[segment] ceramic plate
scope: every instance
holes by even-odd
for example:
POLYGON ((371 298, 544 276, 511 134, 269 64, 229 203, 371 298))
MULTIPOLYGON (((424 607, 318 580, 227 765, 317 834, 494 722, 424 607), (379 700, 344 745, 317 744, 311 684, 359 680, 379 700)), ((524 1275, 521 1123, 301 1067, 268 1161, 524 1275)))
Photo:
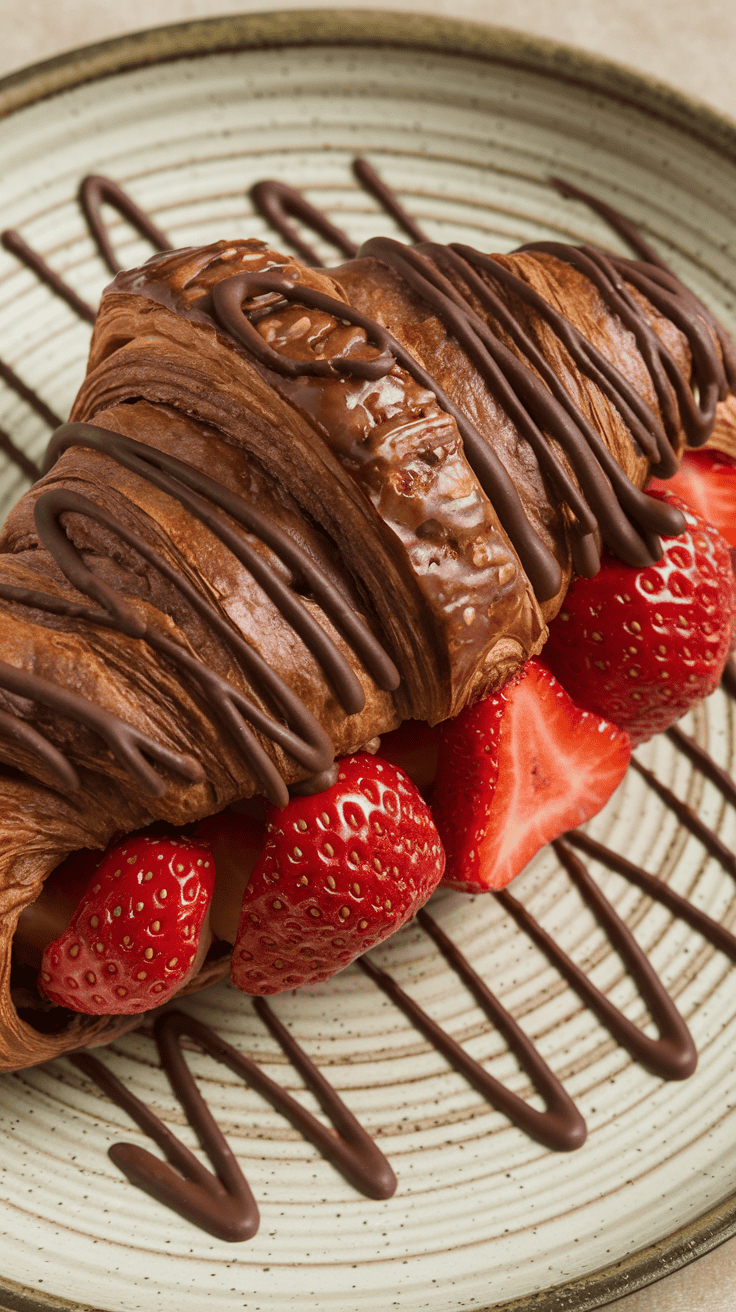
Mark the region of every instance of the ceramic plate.
MULTIPOLYGON (((6 1308, 96 1308, 107 1312, 228 1310, 403 1309, 593 1308, 645 1283, 725 1238, 734 1227, 736 969, 701 937, 618 876, 593 865, 597 881, 646 950, 692 1030, 701 1058, 688 1082, 662 1082, 631 1061, 493 899, 439 895, 432 912, 527 1031, 580 1107, 591 1131, 581 1151, 563 1155, 540 1148, 484 1102, 356 967, 324 986, 278 997, 273 1007, 385 1150, 400 1179, 394 1199, 374 1203, 357 1194, 261 1099, 208 1057, 192 1051, 190 1061, 250 1180, 263 1217, 257 1238, 235 1247, 209 1238, 133 1189, 106 1157, 109 1144, 141 1134, 67 1061, 0 1079, 3 1185, 0 1206, 0 1303, 6 1308)), ((501 251, 543 236, 618 245, 601 220, 548 185, 553 172, 619 206, 731 328, 736 327, 736 129, 664 89, 572 51, 473 26, 382 14, 289 13, 184 25, 84 50, 10 79, 0 86, 2 215, 83 298, 94 304, 108 278, 74 199, 82 176, 101 171, 122 184, 179 246, 270 233, 247 199, 250 184, 268 175, 290 181, 358 240, 397 230, 353 179, 351 160, 359 153, 373 164, 432 238, 501 251)), ((11 254, 0 253, 0 357, 64 417, 83 375, 89 330, 11 254)), ((735 917, 732 880, 633 771, 591 830, 729 926, 735 917)), ((420 928, 413 926, 373 955, 491 1073, 538 1105, 527 1078, 420 928)), ((635 986, 549 850, 520 877, 514 892, 630 1019, 654 1033, 635 986)), ((222 984, 184 1004, 312 1106, 312 1101, 244 996, 222 984)), ((157 1064, 152 1037, 144 1026, 101 1055, 189 1143, 195 1142, 157 1064)), ((734 849, 736 815, 664 737, 638 755, 734 849)), ((735 754, 734 704, 719 692, 689 728, 728 769, 735 754)), ((49 428, 17 392, 0 382, 0 425, 38 460, 49 428)), ((121 264, 137 264, 151 249, 112 211, 111 230, 121 264)), ((0 491, 6 510, 27 484, 11 463, 4 463, 0 491)))

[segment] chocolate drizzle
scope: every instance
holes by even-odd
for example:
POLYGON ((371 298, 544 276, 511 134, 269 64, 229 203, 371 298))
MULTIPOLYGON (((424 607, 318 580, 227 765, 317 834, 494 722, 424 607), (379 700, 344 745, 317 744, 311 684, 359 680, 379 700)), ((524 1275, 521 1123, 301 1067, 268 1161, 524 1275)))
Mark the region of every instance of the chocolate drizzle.
POLYGON ((334 1126, 332 1133, 248 1058, 221 1039, 212 1029, 176 1009, 158 1016, 154 1023, 154 1035, 162 1067, 201 1145, 215 1168, 216 1174, 209 1173, 168 1127, 97 1059, 83 1052, 69 1057, 113 1102, 117 1103, 164 1152, 170 1166, 163 1163, 144 1148, 130 1143, 117 1143, 108 1150, 112 1160, 134 1184, 214 1237, 235 1243, 252 1238, 259 1226, 259 1210, 242 1171, 199 1091, 181 1050, 181 1036, 192 1038, 198 1047, 242 1078, 311 1142, 361 1194, 374 1199, 388 1199, 396 1191, 396 1177, 384 1155, 265 1002, 261 998, 254 1000, 256 1010, 334 1126))
POLYGON ((116 258, 107 227, 102 217, 102 204, 106 203, 113 208, 132 225, 141 236, 152 244, 157 251, 165 251, 171 249, 168 238, 152 221, 146 212, 142 210, 122 188, 111 179, 100 175, 88 175, 81 183, 78 194, 79 203, 100 254, 113 276, 123 268, 116 258))
POLYGON ((386 329, 351 307, 277 275, 258 275, 240 274, 219 283, 213 294, 214 311, 221 326, 277 372, 303 375, 318 374, 325 376, 341 373, 361 377, 377 378, 386 375, 396 362, 409 373, 418 384, 433 392, 440 406, 453 417, 464 440, 469 461, 495 508, 539 599, 548 600, 556 595, 563 581, 560 567, 529 522, 514 484, 499 458, 470 421, 454 404, 435 381, 386 329), (369 340, 379 344, 383 355, 369 361, 347 357, 338 360, 296 361, 273 351, 249 323, 241 307, 243 300, 257 291, 277 291, 287 301, 314 306, 363 328, 369 340))
POLYGON ((522 931, 527 934, 621 1046, 636 1060, 662 1079, 686 1079, 696 1070, 697 1054, 690 1033, 646 957, 625 925, 566 842, 559 840, 553 844, 558 858, 612 944, 628 968, 660 1031, 660 1039, 652 1040, 631 1023, 570 959, 513 895, 504 890, 496 894, 497 899, 522 931))
MULTIPOLYGON (((527 283, 493 259, 460 244, 444 247, 424 241, 424 234, 367 162, 359 159, 353 163, 355 177, 418 246, 416 252, 388 238, 373 238, 360 249, 392 267, 431 307, 465 349, 491 391, 530 446, 557 495, 571 512, 573 562, 578 573, 591 576, 600 566, 595 530, 621 559, 640 568, 662 557, 658 534, 675 535, 684 527, 678 512, 635 488, 487 280, 496 281, 530 304, 565 344, 579 369, 596 383, 618 410, 634 441, 663 478, 675 471, 674 448, 682 421, 691 445, 703 444, 713 427, 716 405, 736 383, 736 354, 728 337, 712 316, 640 238, 625 218, 580 190, 555 182, 560 189, 598 209, 644 258, 639 262, 606 255, 587 245, 579 249, 552 242, 533 243, 521 249, 550 255, 577 268, 597 287, 609 309, 631 330, 652 377, 666 428, 609 361, 527 283), (623 280, 638 289, 685 333, 694 359, 694 384, 686 385, 668 351, 655 334, 623 280), (443 268, 458 274, 503 331, 509 334, 521 356, 510 350, 442 272, 443 268), (580 487, 579 491, 555 455, 549 437, 563 448, 580 487)), ((526 517, 518 493, 501 462, 471 421, 385 329, 341 303, 316 305, 320 293, 280 289, 284 299, 314 306, 364 328, 368 339, 380 341, 383 355, 368 361, 353 358, 298 362, 273 351, 240 310, 255 276, 238 275, 218 285, 213 298, 218 322, 261 360, 283 373, 378 378, 389 372, 393 359, 435 395, 442 408, 456 420, 470 463, 509 536, 540 601, 554 597, 561 586, 561 570, 526 517)), ((251 188, 253 204, 310 264, 322 265, 315 250, 302 240, 291 219, 295 217, 352 259, 356 244, 289 184, 267 179, 251 188)), ((79 202, 100 254, 113 273, 119 269, 102 215, 102 203, 110 204, 159 250, 170 249, 167 238, 121 188, 107 177, 92 175, 80 185, 79 202)), ((83 318, 94 321, 94 313, 15 232, 5 231, 2 242, 83 318)))
MULTIPOLYGON (((108 203, 159 251, 171 249, 168 238, 122 188, 111 179, 98 175, 90 175, 81 182, 77 198, 91 235, 105 264, 114 276, 121 267, 115 256, 107 226, 102 215, 102 203, 108 203)), ((5 229, 0 235, 3 247, 17 258, 56 296, 65 302, 81 320, 93 325, 96 318, 96 310, 81 298, 73 289, 25 240, 17 230, 5 229)), ((46 422, 50 429, 56 429, 64 421, 7 364, 0 360, 0 378, 46 422)), ((4 430, 0 428, 0 447, 32 482, 40 475, 37 467, 4 430)))
POLYGON ((262 180, 251 188, 250 194, 254 207, 287 241, 306 263, 314 267, 325 267, 316 250, 301 238, 290 218, 295 218, 350 258, 356 257, 358 248, 341 229, 337 228, 322 211, 315 208, 299 191, 287 184, 274 180, 262 180))
MULTIPOLYGON (((330 770, 334 756, 332 745, 316 719, 279 676, 183 575, 118 518, 75 491, 55 487, 41 493, 33 509, 39 540, 77 591, 98 603, 99 610, 42 593, 0 584, 0 596, 54 614, 72 614, 148 642, 182 670, 206 698, 214 714, 240 747, 267 796, 279 806, 289 799, 283 778, 248 726, 252 726, 288 752, 313 776, 330 770), (176 587, 234 651, 242 667, 275 706, 284 720, 274 718, 148 621, 130 603, 91 572, 62 525, 61 516, 71 512, 98 522, 135 550, 176 587)), ((327 576, 297 543, 242 499, 191 465, 119 434, 79 422, 61 427, 50 444, 46 468, 51 468, 63 451, 78 445, 98 450, 176 499, 213 532, 249 570, 323 668, 348 716, 363 709, 364 693, 348 662, 291 589, 282 582, 273 568, 219 512, 223 512, 265 543, 311 591, 383 688, 396 688, 399 672, 367 627, 327 576)), ((89 701, 26 672, 0 663, 0 686, 55 709, 102 734, 115 755, 145 790, 160 796, 167 786, 145 759, 144 752, 191 781, 202 777, 201 767, 191 758, 172 753, 89 701)), ((35 745, 60 784, 79 779, 68 762, 62 767, 57 749, 36 734, 35 745)))
MULTIPOLYGON (((621 559, 634 566, 645 566, 662 557, 656 532, 674 535, 683 530, 681 514, 648 497, 632 485, 526 334, 522 331, 504 305, 473 272, 472 264, 495 276, 497 262, 469 248, 424 244, 413 250, 384 237, 365 242, 360 254, 373 256, 393 268, 445 323, 473 362, 490 390, 531 447, 559 496, 574 513, 573 560, 578 573, 593 576, 601 565, 593 534, 599 526, 604 539, 621 559), (440 269, 440 263, 457 272, 540 371, 544 383, 502 341, 472 309, 440 269), (568 456, 584 493, 581 497, 548 443, 547 434, 555 438, 568 456), (647 532, 643 538, 632 521, 637 521, 647 532)), ((470 462, 516 548, 541 601, 553 581, 545 577, 540 587, 528 569, 518 513, 511 513, 506 487, 498 485, 498 471, 488 463, 489 448, 483 438, 464 418, 455 414, 470 462)), ((575 329, 539 297, 545 320, 574 338, 575 329)), ((522 280, 504 270, 506 282, 530 292, 522 280)), ((635 394, 609 364, 609 376, 618 376, 622 394, 635 394)))

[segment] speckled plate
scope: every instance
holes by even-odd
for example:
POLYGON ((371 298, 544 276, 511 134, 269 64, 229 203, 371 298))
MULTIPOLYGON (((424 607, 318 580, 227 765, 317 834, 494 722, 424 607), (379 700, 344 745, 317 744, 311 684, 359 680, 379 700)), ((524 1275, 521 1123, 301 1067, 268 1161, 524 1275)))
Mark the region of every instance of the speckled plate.
MULTIPOLYGON (((258 1237, 238 1247, 212 1240, 141 1195, 121 1177, 105 1153, 112 1141, 142 1137, 67 1061, 0 1079, 0 1304, 6 1309, 95 1308, 105 1312, 318 1309, 588 1309, 602 1305, 704 1252, 735 1230, 736 1125, 732 1056, 736 1039, 736 970, 698 935, 616 876, 597 868, 596 877, 655 964, 692 1029, 701 1058, 697 1073, 685 1083, 663 1083, 631 1062, 493 900, 439 895, 433 912, 531 1036, 581 1108, 591 1129, 587 1145, 571 1156, 545 1152, 484 1103, 356 968, 324 986, 277 998, 274 1008, 380 1142, 400 1176, 397 1196, 382 1204, 359 1197, 269 1106, 208 1058, 192 1052, 191 1062, 251 1181, 263 1215, 258 1237)), ((394 229, 352 177, 354 154, 368 157, 432 237, 501 251, 543 235, 616 244, 604 224, 582 206, 562 199, 546 182, 553 172, 620 206, 729 325, 736 326, 736 129, 666 89, 578 53, 502 31, 401 15, 295 11, 160 29, 63 57, 0 83, 2 214, 84 298, 94 302, 107 278, 74 198, 82 175, 103 171, 122 184, 179 246, 268 232, 246 198, 252 181, 274 175, 302 188, 357 240, 394 229)), ((4 250, 0 255, 0 357, 64 416, 83 374, 88 330, 4 250)), ((610 845, 642 863, 727 925, 736 917, 731 880, 633 772, 591 830, 610 845)), ((413 927, 374 954, 415 998, 500 1079, 534 1099, 513 1058, 419 928, 413 927)), ((636 989, 553 857, 545 851, 516 883, 519 897, 628 1016, 651 1030, 636 989)), ((245 997, 220 985, 185 1004, 312 1104, 245 997)), ((103 1052, 103 1059, 192 1144, 144 1027, 103 1052)), ((666 739, 658 739, 639 754, 734 847, 736 817, 666 739)), ((736 753, 734 704, 719 692, 689 729, 730 769, 736 753)), ((49 430, 22 398, 0 383, 0 425, 37 459, 49 430)), ((126 223, 110 215, 119 259, 132 265, 150 252, 126 223)), ((7 509, 26 485, 10 463, 0 466, 0 498, 7 509)))

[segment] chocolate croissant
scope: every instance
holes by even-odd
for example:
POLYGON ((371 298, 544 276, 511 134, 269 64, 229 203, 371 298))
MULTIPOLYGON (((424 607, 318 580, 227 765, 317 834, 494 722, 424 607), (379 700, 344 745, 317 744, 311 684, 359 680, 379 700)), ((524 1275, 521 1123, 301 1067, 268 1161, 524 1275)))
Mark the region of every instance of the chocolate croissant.
MULTIPOLYGON (((51 441, 45 474, 11 513, 1 541, 0 800, 0 1069, 16 1069, 107 1040, 138 1021, 25 1008, 22 943, 11 953, 18 917, 65 855, 163 820, 181 827, 257 793, 283 805, 291 787, 319 790, 333 778, 333 762, 410 718, 437 723, 499 685, 544 645, 547 623, 560 607, 572 572, 595 574, 604 544, 634 566, 659 558, 658 535, 680 531, 679 513, 640 491, 649 472, 673 473, 684 445, 700 445, 712 430, 719 403, 736 384, 732 346, 708 312, 670 273, 654 263, 547 243, 489 258, 467 247, 374 240, 351 262, 319 272, 252 239, 163 254, 116 278, 104 295, 93 336, 88 371, 70 418, 51 441)), ((215 952, 186 990, 203 987, 226 973, 228 956, 215 952)))

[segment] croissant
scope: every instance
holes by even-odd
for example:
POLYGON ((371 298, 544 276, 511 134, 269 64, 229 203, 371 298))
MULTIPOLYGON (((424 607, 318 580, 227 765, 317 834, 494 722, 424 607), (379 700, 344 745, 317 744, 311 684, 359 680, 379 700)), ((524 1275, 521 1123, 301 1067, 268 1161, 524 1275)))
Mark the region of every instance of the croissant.
MULTIPOLYGON (((437 723, 499 685, 541 647, 573 573, 595 574, 604 544, 634 566, 658 558, 658 534, 680 531, 679 512, 641 492, 648 472, 673 473, 684 446, 704 443, 736 375, 732 346, 707 311, 664 267, 545 242, 505 256, 485 256, 465 246, 403 245, 381 237, 340 268, 320 272, 253 239, 163 253, 112 281, 96 319, 87 373, 70 418, 51 441, 46 472, 10 514, 1 542, 0 774, 0 1070, 16 1069, 107 1040, 138 1022, 138 1017, 92 1017, 25 1006, 22 948, 12 953, 17 920, 65 855, 163 820, 181 827, 257 793, 283 805, 290 786, 319 790, 333 778, 333 763, 410 718, 437 723)), ((215 950, 186 990, 204 987, 226 973, 228 957, 215 950)))

